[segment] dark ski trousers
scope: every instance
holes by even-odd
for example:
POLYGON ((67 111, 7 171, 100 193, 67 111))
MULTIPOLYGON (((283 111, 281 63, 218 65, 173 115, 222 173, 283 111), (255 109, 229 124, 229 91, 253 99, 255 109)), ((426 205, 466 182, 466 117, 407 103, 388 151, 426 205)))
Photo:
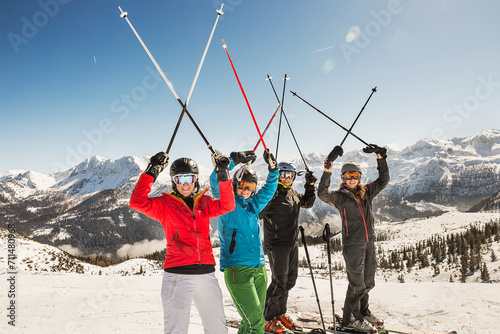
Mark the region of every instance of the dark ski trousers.
POLYGON ((369 292, 375 285, 375 273, 377 265, 375 246, 374 241, 361 244, 343 245, 343 254, 346 266, 348 281, 348 285, 343 312, 343 319, 344 325, 348 325, 352 314, 356 320, 364 321, 364 315, 369 314, 369 292))
POLYGON ((285 314, 287 310, 287 303, 289 290, 290 290, 295 286, 298 275, 298 248, 297 244, 289 246, 267 246, 266 249, 272 274, 272 280, 267 290, 266 299, 266 303, 264 313, 265 320, 272 320, 274 317, 285 314))

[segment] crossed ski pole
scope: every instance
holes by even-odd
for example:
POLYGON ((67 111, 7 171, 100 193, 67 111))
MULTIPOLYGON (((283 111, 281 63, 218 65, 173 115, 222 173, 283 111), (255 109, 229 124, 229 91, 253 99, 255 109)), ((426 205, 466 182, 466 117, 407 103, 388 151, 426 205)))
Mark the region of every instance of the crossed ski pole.
POLYGON ((286 81, 290 79, 285 73, 283 91, 283 96, 281 102, 280 101, 277 94, 271 79, 273 78, 268 75, 268 80, 270 83, 272 88, 278 102, 281 106, 281 111, 279 127, 278 132, 278 139, 276 151, 276 158, 277 158, 279 142, 281 125, 281 116, 284 116, 286 122, 293 138, 296 146, 303 161, 306 171, 308 172, 310 171, 302 153, 290 124, 286 115, 283 108, 284 101, 284 97, 286 81))
MULTIPOLYGON (((347 129, 320 110, 294 92, 290 91, 293 95, 297 97, 311 107, 340 127, 347 132, 345 136, 340 145, 341 147, 349 135, 350 134, 368 147, 373 147, 373 145, 366 142, 353 133, 352 129, 359 118, 365 107, 371 98, 374 92, 376 92, 376 87, 375 87, 367 100, 353 123, 349 129, 347 129)), ((327 162, 326 160, 325 166, 329 165, 333 161, 334 151, 332 150, 327 157, 327 162)))
POLYGON ((123 11, 120 6, 118 7, 121 13, 121 17, 125 18, 125 19, 141 44, 157 69, 169 88, 176 99, 182 107, 182 111, 180 115, 166 152, 168 154, 170 150, 185 112, 206 144, 208 149, 209 149, 213 155, 215 151, 206 138, 189 112, 187 107, 196 83, 212 38, 220 16, 223 14, 222 9, 224 4, 223 3, 217 13, 217 18, 214 25, 200 62, 185 103, 183 103, 170 82, 167 78, 164 73, 135 29, 127 17, 128 13, 123 11))
MULTIPOLYGON (((261 132, 256 121, 255 117, 248 100, 241 83, 238 76, 231 58, 228 52, 227 47, 227 46, 222 38, 221 39, 223 48, 225 49, 227 56, 231 66, 234 73, 239 86, 246 103, 256 128, 265 151, 269 152, 268 148, 267 148, 261 132)), ((259 145, 257 144, 256 148, 259 145)), ((255 151, 256 147, 254 150, 255 151)))

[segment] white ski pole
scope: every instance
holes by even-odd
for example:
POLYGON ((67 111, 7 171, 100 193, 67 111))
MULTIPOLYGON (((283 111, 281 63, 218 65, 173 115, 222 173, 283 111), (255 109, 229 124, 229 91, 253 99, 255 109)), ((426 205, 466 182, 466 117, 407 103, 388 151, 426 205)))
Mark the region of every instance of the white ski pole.
POLYGON ((207 43, 195 76, 189 92, 186 100, 185 104, 186 108, 188 104, 191 97, 192 93, 203 64, 206 55, 210 44, 220 16, 223 14, 222 10, 224 3, 222 3, 220 8, 217 12, 217 17, 210 35, 209 39, 207 43))
POLYGON ((119 5, 118 7, 121 12, 121 17, 125 18, 125 19, 131 28, 141 44, 154 64, 155 66, 166 83, 175 97, 181 104, 182 106, 182 102, 177 94, 174 89, 172 85, 167 78, 160 67, 139 35, 127 17, 128 13, 123 11, 119 5))

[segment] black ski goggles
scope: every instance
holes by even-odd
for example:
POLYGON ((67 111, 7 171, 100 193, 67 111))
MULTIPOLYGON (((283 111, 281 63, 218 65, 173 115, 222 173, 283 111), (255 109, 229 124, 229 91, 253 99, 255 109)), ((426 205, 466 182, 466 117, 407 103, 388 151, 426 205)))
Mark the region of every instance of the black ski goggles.
POLYGON ((296 172, 290 171, 280 171, 279 175, 284 179, 287 178, 294 180, 296 176, 296 172))
POLYGON ((238 188, 242 190, 248 190, 254 192, 256 188, 256 183, 252 182, 240 181, 238 184, 238 188))
POLYGON ((182 185, 185 183, 189 184, 190 185, 195 183, 197 179, 197 175, 193 174, 180 174, 172 177, 173 182, 178 185, 182 185))

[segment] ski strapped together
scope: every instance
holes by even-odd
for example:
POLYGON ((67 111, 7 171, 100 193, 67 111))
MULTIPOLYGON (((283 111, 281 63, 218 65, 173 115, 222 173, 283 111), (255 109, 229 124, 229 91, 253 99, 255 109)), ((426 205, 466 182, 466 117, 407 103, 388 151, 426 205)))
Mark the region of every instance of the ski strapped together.
MULTIPOLYGON (((276 98, 278 102, 281 106, 281 115, 284 116, 286 122, 300 155, 305 167, 306 171, 308 172, 310 171, 302 153, 290 124, 286 115, 283 108, 283 100, 280 101, 277 94, 271 79, 273 78, 268 75, 268 79, 267 79, 270 83, 276 98)), ((276 158, 277 160, 277 156, 279 143, 281 124, 281 117, 280 115, 280 120, 278 134, 278 140, 276 152, 276 158)), ((286 80, 287 80, 291 79, 285 74, 285 76, 283 80, 285 80, 283 88, 283 99, 285 90, 286 80)))
POLYGON ((261 132, 256 121, 255 117, 248 100, 240 81, 236 71, 233 63, 227 49, 227 46, 222 38, 221 39, 223 48, 225 49, 228 58, 238 83, 241 91, 243 95, 248 108, 252 117, 253 121, 263 145, 265 151, 268 151, 268 148, 267 148, 261 132))
POLYGON ((166 152, 168 155, 184 114, 185 112, 191 121, 213 155, 215 151, 212 147, 195 121, 187 109, 187 104, 188 104, 193 91, 202 66, 215 29, 220 16, 223 14, 222 9, 224 4, 222 2, 221 8, 217 12, 217 18, 202 57, 185 103, 183 103, 170 82, 141 38, 133 26, 128 18, 128 12, 123 11, 120 6, 118 7, 121 13, 121 17, 125 18, 130 27, 143 47, 165 82, 176 99, 182 108, 182 111, 166 152))

